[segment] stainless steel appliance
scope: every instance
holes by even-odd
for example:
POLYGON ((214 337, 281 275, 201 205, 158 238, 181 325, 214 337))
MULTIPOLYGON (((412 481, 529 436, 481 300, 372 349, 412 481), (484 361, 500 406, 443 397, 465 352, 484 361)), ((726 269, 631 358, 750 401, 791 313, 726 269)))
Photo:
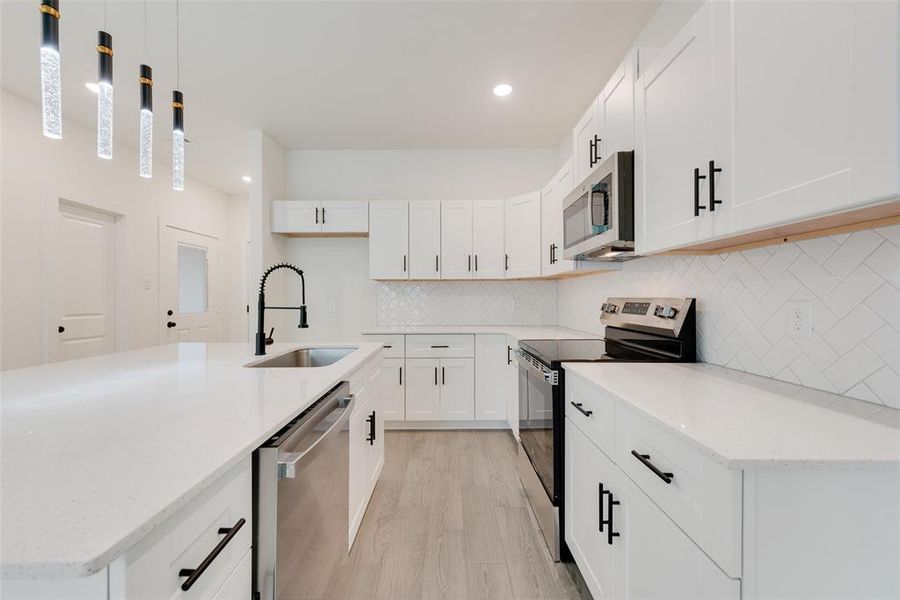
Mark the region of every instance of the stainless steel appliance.
POLYGON ((620 261, 634 258, 634 151, 615 153, 607 158, 591 175, 566 197, 563 203, 564 243, 563 257, 567 259, 602 261, 620 261))
POLYGON ((693 298, 611 298, 602 305, 601 320, 606 325, 604 339, 521 340, 515 355, 519 368, 519 450, 518 471, 533 510, 554 560, 570 560, 563 538, 564 524, 564 464, 565 372, 561 364, 565 362, 696 362, 695 303, 693 298))
POLYGON ((272 600, 300 590, 312 597, 322 597, 332 572, 326 565, 334 565, 349 552, 349 420, 353 399, 347 382, 341 382, 254 452, 254 565, 253 588, 257 598, 272 600))

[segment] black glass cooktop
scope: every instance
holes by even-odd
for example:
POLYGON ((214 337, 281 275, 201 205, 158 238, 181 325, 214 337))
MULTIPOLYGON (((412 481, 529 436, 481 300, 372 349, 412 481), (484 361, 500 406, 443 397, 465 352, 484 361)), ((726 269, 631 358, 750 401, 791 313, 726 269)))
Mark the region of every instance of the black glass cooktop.
POLYGON ((604 339, 574 339, 552 340, 523 340, 518 344, 522 349, 548 365, 553 362, 579 361, 584 362, 607 360, 604 339))

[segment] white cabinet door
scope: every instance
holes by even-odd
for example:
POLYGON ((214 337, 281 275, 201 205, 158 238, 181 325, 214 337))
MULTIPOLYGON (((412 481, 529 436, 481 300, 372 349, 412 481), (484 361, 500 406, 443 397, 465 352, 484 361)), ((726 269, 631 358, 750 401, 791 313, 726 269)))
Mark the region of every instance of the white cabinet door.
POLYGON ((370 275, 371 279, 408 279, 408 237, 409 233, 408 222, 408 203, 404 201, 377 201, 371 203, 369 210, 369 253, 370 275))
POLYGON ((568 193, 572 191, 573 185, 572 159, 570 159, 554 176, 541 193, 541 209, 542 257, 541 271, 543 275, 552 275, 575 270, 576 265, 575 261, 562 258, 564 246, 563 231, 563 214, 562 203, 568 193))
POLYGON ((446 420, 471 420, 475 419, 474 359, 467 358, 440 359, 440 418, 446 420))
POLYGON ((716 208, 716 235, 759 229, 850 208, 871 201, 898 196, 898 150, 898 72, 900 68, 898 40, 900 4, 896 2, 734 2, 715 4, 713 11, 716 50, 717 114, 732 127, 716 129, 715 166, 723 169, 716 177, 716 197, 724 203, 716 208))
MULTIPOLYGON (((636 249, 639 254, 660 251, 708 237, 712 234, 713 220, 705 209, 695 216, 695 169, 703 177, 712 153, 712 65, 711 2, 706 2, 642 75, 636 85, 636 112, 635 193, 636 249)), ((696 190, 701 205, 705 205, 708 180, 701 179, 696 190)))
POLYGON ((320 206, 319 201, 272 201, 271 206, 271 232, 276 233, 312 233, 321 231, 320 206))
POLYGON ((594 169, 598 163, 596 159, 598 141, 601 137, 600 132, 601 128, 599 108, 600 98, 596 98, 590 105, 573 130, 573 165, 576 185, 581 183, 594 169))
POLYGON ((475 420, 506 420, 507 414, 507 395, 505 387, 508 351, 507 336, 490 334, 476 335, 475 348, 475 420))
POLYGON ((518 341, 508 336, 507 343, 509 347, 508 351, 510 355, 504 377, 504 385, 507 401, 507 418, 512 432, 516 440, 519 441, 519 403, 518 398, 520 381, 519 383, 520 372, 518 365, 511 357, 512 352, 518 348, 518 341))
POLYGON ((415 201, 409 203, 409 271, 411 279, 440 279, 440 244, 441 226, 440 221, 441 213, 440 202, 432 201, 415 201))
POLYGON ((628 541, 623 537, 622 524, 623 509, 620 496, 625 492, 623 481, 624 477, 614 463, 595 446, 582 431, 566 417, 565 427, 565 538, 582 575, 594 598, 622 598, 627 597, 616 591, 618 570, 624 567, 625 545, 628 541), (610 532, 620 534, 610 536, 610 532))
POLYGON ((470 279, 473 274, 473 203, 469 201, 441 201, 441 233, 440 237, 441 251, 441 279, 470 279))
POLYGON ((365 394, 356 397, 356 401, 362 403, 353 409, 349 425, 349 512, 348 517, 350 526, 348 544, 352 546, 364 513, 367 502, 366 489, 369 468, 368 449, 369 425, 368 421, 372 408, 372 404, 365 406, 365 394))
POLYGON ((505 276, 511 278, 540 277, 541 269, 541 198, 540 191, 535 191, 511 198, 506 200, 505 215, 505 236, 507 260, 505 276))
POLYGON ((382 365, 381 378, 381 409, 384 419, 388 421, 405 421, 405 411, 404 362, 403 358, 385 358, 382 365))
POLYGON ((368 232, 368 203, 364 201, 326 201, 321 204, 321 213, 322 231, 330 233, 363 233, 368 232))
POLYGON ((428 420, 438 420, 440 416, 440 383, 439 379, 440 359, 406 359, 406 419, 411 421, 428 420))
POLYGON ((599 99, 599 117, 603 127, 602 139, 600 145, 599 158, 601 162, 616 152, 623 151, 630 151, 634 149, 634 81, 637 65, 637 49, 632 49, 621 64, 605 87, 599 99))
POLYGON ((617 591, 619 597, 634 599, 691 599, 720 600, 741 598, 740 580, 730 579, 639 489, 626 477, 621 478, 627 489, 620 501, 620 506, 614 507, 616 528, 622 538, 626 538, 625 551, 627 555, 622 576, 622 582, 617 591))
POLYGON ((488 201, 478 201, 473 204, 473 229, 474 279, 503 279, 505 270, 504 243, 504 200, 490 200, 488 201))

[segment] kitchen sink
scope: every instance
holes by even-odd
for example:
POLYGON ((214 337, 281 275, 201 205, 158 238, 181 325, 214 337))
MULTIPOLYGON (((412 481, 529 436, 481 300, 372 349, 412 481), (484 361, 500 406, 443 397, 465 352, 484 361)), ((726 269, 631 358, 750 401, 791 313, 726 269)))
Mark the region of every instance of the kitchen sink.
POLYGON ((276 368, 280 367, 293 368, 325 367, 332 364, 358 349, 354 347, 317 347, 315 348, 303 348, 269 358, 246 366, 256 368, 276 368))

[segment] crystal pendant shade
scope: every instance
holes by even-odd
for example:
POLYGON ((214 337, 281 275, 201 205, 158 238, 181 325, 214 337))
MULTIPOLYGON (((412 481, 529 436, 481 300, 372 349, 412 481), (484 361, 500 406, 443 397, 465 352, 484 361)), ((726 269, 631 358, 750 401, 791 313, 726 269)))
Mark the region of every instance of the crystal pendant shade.
POLYGON ((151 110, 146 109, 142 109, 140 113, 140 129, 139 152, 139 176, 146 178, 152 178, 152 147, 153 125, 153 114, 151 110))
POLYGON ((179 130, 173 130, 173 189, 177 191, 184 191, 184 157, 185 139, 184 132, 179 130))
POLYGON ((98 119, 97 142, 97 151, 98 157, 105 159, 112 159, 113 155, 113 87, 110 83, 100 82, 98 96, 98 119))
POLYGON ((62 135, 60 55, 57 49, 48 47, 42 47, 40 53, 42 103, 43 119, 43 136, 54 139, 61 139, 62 135))

